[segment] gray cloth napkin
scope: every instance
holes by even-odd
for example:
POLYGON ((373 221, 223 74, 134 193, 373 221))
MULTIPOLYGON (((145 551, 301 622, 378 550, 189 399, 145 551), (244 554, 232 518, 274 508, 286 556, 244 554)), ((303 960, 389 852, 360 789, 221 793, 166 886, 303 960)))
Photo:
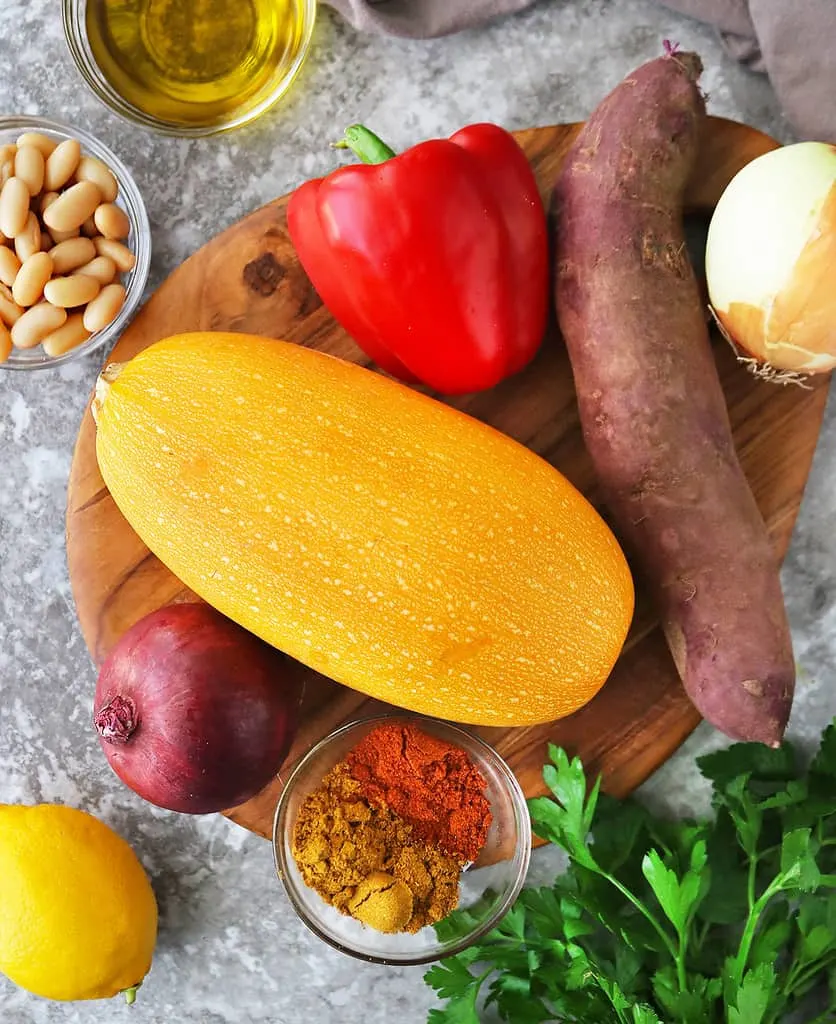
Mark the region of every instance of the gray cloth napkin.
MULTIPOLYGON (((730 53, 741 62, 758 71, 767 72, 795 132, 802 138, 836 142, 836 0, 661 0, 665 5, 716 27, 730 53)), ((442 36, 530 6, 535 0, 325 0, 359 30, 419 38, 442 36)))
POLYGON ((536 0, 325 0, 328 4, 336 9, 357 29, 414 38, 428 38, 449 34, 481 23, 498 16, 518 11, 530 6, 536 0))
POLYGON ((717 27, 728 50, 735 58, 756 70, 767 73, 785 112, 796 133, 802 138, 836 143, 836 0, 662 0, 667 6, 717 27))

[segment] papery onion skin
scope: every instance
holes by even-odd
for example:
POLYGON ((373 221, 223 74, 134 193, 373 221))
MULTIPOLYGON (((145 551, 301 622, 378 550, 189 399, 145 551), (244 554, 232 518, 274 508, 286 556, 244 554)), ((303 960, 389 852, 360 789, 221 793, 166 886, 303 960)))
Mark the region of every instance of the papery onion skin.
POLYGON ((711 306, 724 332, 747 355, 775 370, 804 375, 825 372, 836 368, 836 146, 815 142, 803 142, 776 149, 755 159, 738 172, 720 198, 710 223, 706 251, 706 277, 711 306))
POLYGON ((289 750, 295 729, 301 689, 298 668, 290 659, 203 603, 174 604, 146 616, 123 635, 100 669, 95 698, 94 725, 109 763, 121 780, 147 801, 169 810, 195 814, 211 813, 239 805, 258 793, 277 772, 289 750))

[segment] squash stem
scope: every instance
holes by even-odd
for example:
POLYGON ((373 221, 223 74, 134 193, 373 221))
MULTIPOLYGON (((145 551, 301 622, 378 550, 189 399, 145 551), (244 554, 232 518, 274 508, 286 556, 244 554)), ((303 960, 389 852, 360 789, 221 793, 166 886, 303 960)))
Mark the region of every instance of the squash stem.
POLYGON ((94 395, 91 404, 91 412, 95 423, 98 424, 99 415, 109 392, 111 386, 121 372, 125 364, 116 362, 107 365, 98 376, 95 385, 94 395))

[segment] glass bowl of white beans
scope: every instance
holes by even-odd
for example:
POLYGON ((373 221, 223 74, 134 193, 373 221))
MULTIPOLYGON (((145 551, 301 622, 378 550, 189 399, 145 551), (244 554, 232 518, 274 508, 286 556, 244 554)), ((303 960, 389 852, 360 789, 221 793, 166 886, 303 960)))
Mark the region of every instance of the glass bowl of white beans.
POLYGON ((101 348, 117 338, 141 303, 150 268, 151 232, 143 200, 129 171, 118 157, 88 132, 44 117, 2 116, 0 120, 0 370, 32 370, 53 368, 101 348))

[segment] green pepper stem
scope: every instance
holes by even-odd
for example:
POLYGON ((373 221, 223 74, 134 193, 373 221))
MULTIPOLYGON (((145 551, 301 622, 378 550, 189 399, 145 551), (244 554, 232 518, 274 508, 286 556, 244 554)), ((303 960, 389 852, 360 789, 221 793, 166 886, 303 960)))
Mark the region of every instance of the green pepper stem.
POLYGON ((347 128, 342 139, 333 144, 334 148, 343 149, 350 149, 363 163, 372 165, 382 163, 396 156, 396 152, 372 132, 363 125, 355 124, 347 128))

